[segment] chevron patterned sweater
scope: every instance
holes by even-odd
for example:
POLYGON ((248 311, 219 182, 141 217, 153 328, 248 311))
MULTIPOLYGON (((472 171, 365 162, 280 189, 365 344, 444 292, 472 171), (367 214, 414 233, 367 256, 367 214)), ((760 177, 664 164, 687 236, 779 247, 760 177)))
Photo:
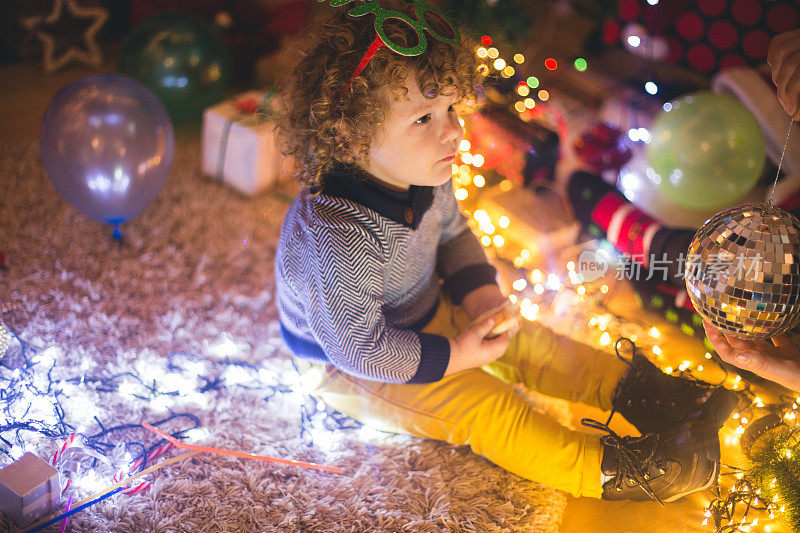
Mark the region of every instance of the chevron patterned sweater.
POLYGON ((442 379, 449 361, 450 347, 448 338, 419 331, 431 320, 437 309, 440 289, 447 291, 455 303, 460 303, 466 294, 483 285, 495 283, 496 270, 488 262, 482 247, 467 225, 455 199, 451 182, 435 187, 413 186, 407 191, 396 191, 363 177, 351 167, 340 167, 326 175, 322 192, 315 196, 304 190, 293 202, 285 215, 275 261, 276 295, 283 339, 297 357, 333 364, 346 373, 370 380, 399 383, 429 383, 442 379))

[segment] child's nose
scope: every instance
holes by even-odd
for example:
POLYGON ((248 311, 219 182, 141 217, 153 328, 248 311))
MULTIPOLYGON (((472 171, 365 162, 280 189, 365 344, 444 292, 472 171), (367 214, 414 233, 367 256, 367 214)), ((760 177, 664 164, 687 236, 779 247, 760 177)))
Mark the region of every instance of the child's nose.
POLYGON ((456 140, 460 140, 464 132, 458 117, 454 115, 455 116, 450 117, 445 126, 442 132, 442 143, 449 143, 456 140))

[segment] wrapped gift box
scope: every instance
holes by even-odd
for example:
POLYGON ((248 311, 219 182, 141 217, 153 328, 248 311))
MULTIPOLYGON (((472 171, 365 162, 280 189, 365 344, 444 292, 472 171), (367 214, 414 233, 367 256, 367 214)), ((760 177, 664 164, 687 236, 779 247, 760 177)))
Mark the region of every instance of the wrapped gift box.
POLYGON ((203 127, 201 161, 201 169, 204 174, 225 184, 246 195, 254 195, 267 189, 276 184, 281 176, 290 175, 292 166, 291 159, 282 155, 277 143, 274 118, 277 112, 277 106, 273 96, 260 91, 250 91, 206 109, 203 116, 203 127))
POLYGON ((524 121, 518 114, 496 105, 488 105, 478 113, 473 114, 469 119, 466 137, 471 145, 471 152, 481 154, 484 158, 483 169, 495 171, 520 186, 529 186, 534 183, 546 183, 553 180, 556 166, 560 156, 559 138, 557 133, 534 121, 524 121))
POLYGON ((0 470, 0 510, 21 527, 25 527, 42 517, 59 509, 61 489, 57 470, 40 458, 30 453, 25 453, 19 459, 0 470))

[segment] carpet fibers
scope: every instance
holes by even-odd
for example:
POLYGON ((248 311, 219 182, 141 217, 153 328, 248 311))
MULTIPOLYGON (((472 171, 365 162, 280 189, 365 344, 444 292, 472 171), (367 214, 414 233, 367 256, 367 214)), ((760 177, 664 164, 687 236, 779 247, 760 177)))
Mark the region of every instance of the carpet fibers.
MULTIPOLYGON (((298 187, 286 182, 272 193, 249 199, 199 175, 197 139, 180 139, 171 175, 154 203, 123 227, 123 243, 112 240, 110 227, 89 220, 60 197, 44 174, 36 145, 0 149, 0 249, 6 256, 6 267, 0 273, 0 319, 32 350, 25 352, 13 336, 0 367, 0 379, 14 379, 15 366, 25 379, 15 381, 23 396, 0 398, 0 427, 21 426, 0 432, 0 467, 27 450, 49 461, 68 434, 99 435, 105 428, 132 425, 97 438, 110 445, 126 442, 154 446, 160 439, 137 425, 144 420, 172 433, 198 425, 186 442, 342 467, 341 474, 203 453, 147 475, 153 486, 135 495, 118 494, 72 516, 67 531, 387 531, 558 531, 566 501, 564 494, 508 473, 462 447, 400 435, 391 435, 356 427, 332 432, 314 425, 312 446, 301 437, 301 408, 305 402, 288 352, 280 340, 274 294, 273 258, 283 215, 298 187), (25 354, 38 362, 26 372, 18 367, 25 354), (60 426, 53 399, 64 409, 60 426), (33 400, 33 387, 44 393, 33 400)), ((106 449, 108 461, 93 464, 86 448, 71 452, 72 485, 65 493, 79 500, 108 485, 126 450, 120 446, 106 449)), ((522 391, 536 405, 564 421, 566 404, 522 391)), ((13 528, 0 514, 0 531, 13 528)), ((143 448, 132 445, 127 451, 135 457, 143 448)))

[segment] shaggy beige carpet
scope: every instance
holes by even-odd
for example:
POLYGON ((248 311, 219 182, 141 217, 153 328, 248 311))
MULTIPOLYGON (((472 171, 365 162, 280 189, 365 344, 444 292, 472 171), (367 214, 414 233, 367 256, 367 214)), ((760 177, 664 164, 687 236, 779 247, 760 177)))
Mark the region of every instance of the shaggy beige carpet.
MULTIPOLYGON (((95 435, 104 427, 162 421, 173 413, 193 413, 201 423, 188 442, 338 466, 343 474, 203 454, 149 474, 152 487, 136 495, 118 494, 72 516, 68 531, 414 531, 558 531, 566 501, 564 494, 509 474, 463 447, 356 428, 331 432, 316 426, 311 448, 301 439, 301 408, 305 399, 298 389, 290 357, 279 336, 274 294, 273 259, 282 217, 298 186, 285 182, 276 192, 249 199, 199 175, 197 139, 180 141, 170 177, 156 200, 140 215, 123 226, 124 243, 112 241, 110 228, 86 218, 61 198, 46 178, 35 145, 22 148, 0 148, 0 250, 6 254, 6 268, 0 274, 0 318, 37 352, 52 360, 52 393, 58 392, 65 422, 84 434, 95 435), (124 373, 140 377, 159 391, 181 390, 181 396, 158 395, 138 381, 122 377, 106 388, 92 379, 124 373), (168 368, 167 357, 174 352, 186 353, 182 374, 168 368), (203 393, 197 376, 214 380, 215 386, 203 393), (231 360, 252 366, 232 366, 231 360), (84 375, 84 384, 72 379, 84 375)), ((15 450, 0 440, 0 467, 11 461, 9 454, 29 451, 49 460, 64 438, 50 438, 37 431, 20 430, 0 434, 15 450)), ((67 493, 78 499, 110 484, 111 471, 99 464, 95 479, 77 475, 67 493)), ((49 428, 59 432, 51 404, 16 412, 11 422, 50 421, 49 428)), ((141 428, 131 428, 105 436, 105 442, 137 441, 152 447, 159 439, 141 428)), ((569 416, 565 403, 522 392, 534 403, 564 421, 569 416)), ((192 427, 190 419, 176 418, 160 426, 169 433, 192 427)), ((13 372, 13 345, 0 365, 0 377, 13 372)), ((47 380, 47 362, 33 366, 31 379, 47 380)), ((10 405, 0 394, 0 428, 10 405)), ((12 528, 0 514, 0 532, 12 528)), ((108 455, 114 461, 120 460, 119 448, 108 455)))

